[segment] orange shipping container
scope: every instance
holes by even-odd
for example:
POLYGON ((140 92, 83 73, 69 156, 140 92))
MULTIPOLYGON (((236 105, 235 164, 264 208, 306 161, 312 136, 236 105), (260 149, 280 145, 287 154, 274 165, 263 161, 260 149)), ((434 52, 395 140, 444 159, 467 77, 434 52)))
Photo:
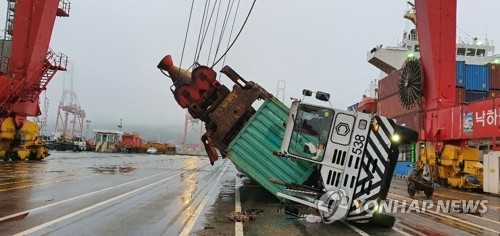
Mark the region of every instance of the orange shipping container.
POLYGON ((461 103, 465 102, 465 88, 460 87, 456 87, 456 103, 457 105, 461 103))
POLYGON ((408 128, 412 129, 418 132, 422 127, 423 126, 422 121, 423 118, 422 117, 423 113, 421 112, 410 112, 412 113, 407 113, 407 114, 395 117, 393 118, 395 119, 397 124, 402 125, 403 125, 408 128))
POLYGON ((500 90, 491 90, 489 91, 488 92, 488 96, 489 98, 494 97, 500 97, 500 90))
POLYGON ((379 99, 383 99, 393 95, 397 93, 398 92, 399 76, 401 70, 397 70, 379 81, 378 86, 378 97, 379 99))
POLYGON ((121 146, 124 147, 140 148, 142 143, 142 141, 138 133, 124 133, 122 136, 121 146))
POLYGON ((489 85, 489 89, 494 90, 500 90, 500 64, 488 64, 488 72, 489 82, 488 80, 489 85))
POLYGON ((386 117, 391 118, 403 115, 408 113, 415 112, 420 110, 420 108, 417 103, 412 109, 408 110, 402 107, 399 101, 398 93, 391 96, 381 99, 378 100, 377 109, 378 114, 386 117))

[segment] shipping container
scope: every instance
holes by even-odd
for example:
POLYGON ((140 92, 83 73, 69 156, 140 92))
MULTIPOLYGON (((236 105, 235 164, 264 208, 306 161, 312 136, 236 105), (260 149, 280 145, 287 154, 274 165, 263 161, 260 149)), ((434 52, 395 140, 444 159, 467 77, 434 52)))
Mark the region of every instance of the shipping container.
POLYGON ((279 150, 285 130, 283 123, 287 122, 289 109, 274 97, 266 100, 239 132, 229 145, 227 149, 227 156, 233 163, 240 172, 245 173, 256 182, 275 195, 286 187, 270 182, 268 178, 275 178, 287 183, 302 183, 307 180, 310 175, 316 168, 316 164, 301 160, 297 160, 290 158, 282 158, 272 155, 273 151, 279 150))
POLYGON ((456 61, 456 86, 459 87, 464 87, 465 85, 465 61, 456 61))
POLYGON ((397 93, 399 88, 399 78, 401 70, 397 70, 389 75, 380 80, 379 79, 378 90, 378 98, 381 99, 391 96, 397 93))
POLYGON ((487 91, 488 89, 488 69, 486 65, 465 65, 465 88, 466 90, 479 91, 487 91))
POLYGON ((466 102, 470 102, 487 98, 487 92, 479 91, 470 91, 466 90, 465 95, 465 100, 466 102))
POLYGON ((456 99, 456 104, 459 104, 465 102, 465 88, 457 87, 456 88, 456 93, 455 91, 456 99))
POLYGON ((377 114, 381 116, 389 117, 390 118, 421 110, 420 109, 420 107, 416 104, 412 109, 408 110, 402 107, 399 101, 398 93, 391 96, 381 99, 378 100, 377 109, 377 114))
POLYGON ((122 136, 121 143, 120 143, 122 148, 133 148, 138 150, 141 146, 142 142, 140 135, 137 133, 124 133, 122 136))
POLYGON ((487 65, 488 69, 489 85, 489 89, 492 90, 500 90, 500 64, 489 64, 487 65))
POLYGON ((358 108, 359 103, 357 103, 352 105, 348 107, 347 106, 347 111, 355 112, 359 109, 358 108))
POLYGON ((492 90, 488 91, 488 98, 496 97, 500 97, 500 90, 492 90))
POLYGON ((394 117, 394 120, 395 118, 397 124, 402 125, 418 132, 422 127, 423 126, 422 119, 423 113, 419 111, 415 112, 413 112, 398 116, 394 117))

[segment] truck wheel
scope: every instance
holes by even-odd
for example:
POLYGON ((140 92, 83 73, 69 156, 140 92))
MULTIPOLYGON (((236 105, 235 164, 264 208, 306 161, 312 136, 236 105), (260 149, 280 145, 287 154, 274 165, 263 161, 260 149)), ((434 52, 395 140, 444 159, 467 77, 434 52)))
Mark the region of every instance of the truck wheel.
POLYGON ((392 228, 394 225, 396 220, 395 217, 386 213, 379 212, 375 212, 372 217, 370 221, 371 223, 376 224, 385 228, 392 228))
POLYGON ((77 152, 78 151, 77 147, 73 147, 72 150, 73 152, 77 152))
POLYGON ((413 198, 416 192, 416 186, 415 184, 410 182, 408 185, 408 193, 411 198, 413 198))
POLYGON ((433 194, 433 190, 432 189, 430 190, 425 190, 424 193, 427 198, 431 198, 433 194))

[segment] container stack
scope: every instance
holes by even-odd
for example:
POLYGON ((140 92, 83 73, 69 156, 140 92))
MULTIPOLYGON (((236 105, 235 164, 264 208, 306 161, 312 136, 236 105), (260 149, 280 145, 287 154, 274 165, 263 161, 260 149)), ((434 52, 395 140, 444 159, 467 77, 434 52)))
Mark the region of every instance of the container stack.
MULTIPOLYGON (((471 102, 492 97, 500 97, 500 64, 474 65, 467 64, 463 61, 456 61, 456 104, 467 102, 471 102)), ((422 113, 417 105, 413 109, 407 110, 400 105, 398 95, 398 89, 400 69, 387 76, 379 81, 378 114, 384 116, 395 119, 398 124, 402 124, 415 130, 419 130, 422 125, 422 113)))
POLYGON ((456 83, 457 103, 468 102, 484 99, 488 97, 489 81, 488 73, 489 75, 488 65, 471 65, 467 64, 463 61, 456 61, 456 83), (466 90, 464 96, 461 97, 462 89, 466 90))
POLYGON ((499 97, 500 95, 500 64, 489 64, 487 65, 488 71, 488 80, 489 86, 488 97, 499 97))

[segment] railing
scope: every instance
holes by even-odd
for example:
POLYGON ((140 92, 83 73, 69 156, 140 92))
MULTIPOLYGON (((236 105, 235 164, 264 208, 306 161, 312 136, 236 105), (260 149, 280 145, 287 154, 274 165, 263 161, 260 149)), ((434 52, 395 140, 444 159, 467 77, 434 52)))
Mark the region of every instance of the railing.
MULTIPOLYGON (((11 35, 12 35, 13 31, 14 21, 14 16, 16 5, 16 1, 8 1, 8 9, 7 13, 6 26, 5 30, 7 34, 5 35, 5 39, 6 38, 11 35)), ((10 37, 9 38, 10 40, 10 37)))
POLYGON ((49 61, 51 65, 54 69, 61 70, 65 71, 67 67, 68 60, 68 56, 62 53, 60 53, 56 54, 50 47, 46 55, 47 60, 49 61))
POLYGON ((9 58, 5 56, 1 56, 0 59, 0 73, 3 74, 8 74, 9 58))
POLYGON ((71 7, 71 2, 70 4, 69 0, 60 0, 58 6, 58 16, 69 16, 70 11, 71 7))
POLYGON ((57 54, 55 60, 55 64, 58 68, 58 70, 66 71, 67 66, 68 62, 68 56, 62 53, 58 53, 60 54, 57 54))

